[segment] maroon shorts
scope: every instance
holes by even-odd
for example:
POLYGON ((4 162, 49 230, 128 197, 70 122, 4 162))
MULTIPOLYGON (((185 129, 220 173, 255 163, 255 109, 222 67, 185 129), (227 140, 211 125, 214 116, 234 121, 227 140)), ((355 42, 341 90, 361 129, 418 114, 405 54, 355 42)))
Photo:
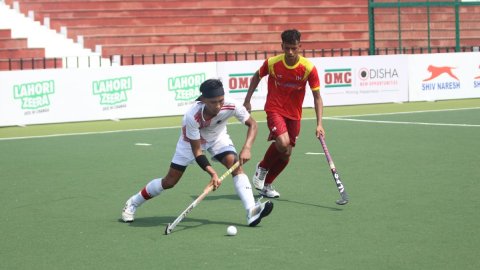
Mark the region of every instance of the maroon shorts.
POLYGON ((301 122, 300 120, 293 120, 285 117, 277 113, 271 112, 267 112, 267 124, 270 131, 269 135, 268 140, 274 140, 280 135, 288 131, 291 146, 295 146, 297 138, 300 132, 301 122))

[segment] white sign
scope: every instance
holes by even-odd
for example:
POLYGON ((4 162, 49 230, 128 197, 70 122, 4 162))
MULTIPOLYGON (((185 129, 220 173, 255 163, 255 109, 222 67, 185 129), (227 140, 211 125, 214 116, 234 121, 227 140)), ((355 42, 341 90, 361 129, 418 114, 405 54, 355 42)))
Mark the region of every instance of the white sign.
MULTIPOLYGON (((90 69, 58 69, 11 71, 0 71, 0 126, 26 125, 33 124, 165 116, 172 115, 182 115, 199 95, 199 86, 205 80, 211 78, 221 78, 227 95, 242 103, 253 75, 260 67, 264 60, 248 61, 126 66, 90 69)), ((318 70, 321 84, 321 93, 325 106, 413 101, 467 98, 480 98, 480 52, 468 53, 376 56, 336 57, 310 58, 318 70)), ((262 110, 266 99, 268 76, 261 80, 252 98, 251 102, 253 110, 262 110)), ((313 107, 313 99, 308 85, 303 107, 313 107)))
POLYGON ((20 71, 0 72, 0 126, 99 120, 162 116, 183 114, 199 95, 199 86, 205 80, 216 76, 216 63, 191 63, 187 64, 154 65, 113 67, 98 69, 59 69, 20 71))
POLYGON ((403 102, 408 100, 408 64, 407 56, 397 55, 381 56, 332 57, 316 58, 312 59, 318 70, 321 83, 321 93, 325 106, 376 103, 399 102, 403 102))
POLYGON ((413 55, 409 57, 409 75, 410 101, 427 101, 453 99, 469 98, 480 97, 480 53, 446 53, 444 54, 431 54, 413 55))
MULTIPOLYGON (((222 79, 226 94, 241 104, 243 104, 251 79, 255 72, 259 69, 263 62, 262 60, 257 60, 255 61, 222 62, 217 63, 218 77, 222 79)), ((251 99, 252 110, 263 110, 267 94, 267 86, 268 76, 265 76, 260 82, 251 99)))

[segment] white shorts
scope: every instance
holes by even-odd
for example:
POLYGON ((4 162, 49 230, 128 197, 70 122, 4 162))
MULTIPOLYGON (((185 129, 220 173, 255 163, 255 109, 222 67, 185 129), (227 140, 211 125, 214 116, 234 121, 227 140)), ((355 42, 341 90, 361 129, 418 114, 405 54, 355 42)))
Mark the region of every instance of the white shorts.
MULTIPOLYGON (((202 150, 207 150, 211 155, 213 161, 218 161, 213 157, 219 154, 223 153, 227 151, 237 153, 232 141, 228 135, 229 134, 225 134, 220 136, 215 142, 209 143, 202 145, 202 150)), ((176 151, 172 159, 172 163, 186 167, 191 164, 195 162, 195 158, 192 151, 190 143, 179 139, 177 144, 176 151)))

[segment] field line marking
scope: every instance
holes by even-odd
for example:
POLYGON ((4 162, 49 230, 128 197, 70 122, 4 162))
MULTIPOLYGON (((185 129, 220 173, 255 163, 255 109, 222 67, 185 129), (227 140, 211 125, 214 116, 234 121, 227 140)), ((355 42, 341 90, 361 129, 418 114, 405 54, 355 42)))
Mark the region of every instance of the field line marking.
POLYGON ((107 131, 89 132, 67 133, 54 134, 48 135, 28 136, 20 137, 16 137, 0 138, 0 141, 10 140, 25 139, 45 138, 58 137, 68 136, 87 135, 107 134, 114 133, 130 132, 139 131, 157 130, 166 129, 171 129, 182 128, 179 126, 173 126, 169 127, 147 128, 135 129, 131 129, 117 130, 107 131))
POLYGON ((362 114, 354 115, 336 116, 331 118, 347 118, 354 117, 373 116, 393 115, 408 114, 422 113, 435 112, 439 112, 454 111, 469 110, 480 109, 480 107, 468 107, 464 108, 456 108, 448 109, 428 110, 413 111, 401 112, 382 113, 362 114))
MULTIPOLYGON (((480 107, 466 107, 464 108, 443 109, 433 110, 424 110, 414 111, 400 112, 382 113, 362 114, 350 115, 346 115, 330 117, 322 117, 325 119, 330 119, 347 118, 354 117, 375 116, 391 115, 410 114, 420 113, 437 112, 454 111, 469 110, 480 109, 480 107)), ((314 120, 317 118, 313 117, 305 117, 301 120, 314 120)))
POLYGON ((480 125, 478 124, 463 124, 443 123, 438 123, 418 122, 414 122, 394 121, 372 120, 346 118, 344 118, 326 117, 325 119, 333 120, 346 121, 357 122, 376 123, 395 124, 416 125, 437 126, 445 126, 466 127, 480 127, 480 125))
MULTIPOLYGON (((18 137, 14 137, 0 138, 0 141, 41 138, 61 137, 66 136, 91 135, 102 134, 117 133, 126 132, 143 131, 154 130, 171 129, 180 128, 180 126, 170 126, 166 127, 151 128, 129 129, 117 130, 109 131, 87 132, 69 133, 65 133, 45 135, 28 136, 18 137)), ((425 110, 419 111, 397 112, 387 113, 367 114, 351 115, 331 117, 323 117, 324 119, 331 120, 341 120, 350 117, 373 116, 389 115, 418 113, 431 112, 454 111, 461 110, 480 109, 480 107, 467 107, 465 108, 444 109, 438 110, 425 110)), ((306 117, 301 120, 314 120, 317 118, 311 117, 306 117)), ((264 120, 257 120, 258 124, 259 123, 267 122, 264 120)), ((241 124, 239 123, 228 123, 231 124, 241 124)))

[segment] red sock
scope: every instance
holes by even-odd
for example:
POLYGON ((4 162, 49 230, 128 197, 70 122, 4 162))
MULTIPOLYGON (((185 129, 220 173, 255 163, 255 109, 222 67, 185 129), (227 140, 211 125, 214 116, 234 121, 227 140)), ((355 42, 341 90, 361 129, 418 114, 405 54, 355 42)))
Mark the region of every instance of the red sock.
POLYGON ((259 166, 268 170, 270 170, 277 160, 283 154, 279 152, 275 145, 275 141, 274 143, 273 141, 267 150, 263 159, 260 163, 259 166))
POLYGON ((273 166, 269 170, 265 180, 265 184, 272 184, 273 182, 280 173, 282 172, 289 162, 290 159, 289 158, 285 160, 280 158, 279 158, 273 166))
POLYGON ((142 197, 146 200, 148 200, 152 198, 148 192, 147 193, 147 188, 145 187, 141 190, 140 194, 141 192, 142 197))

